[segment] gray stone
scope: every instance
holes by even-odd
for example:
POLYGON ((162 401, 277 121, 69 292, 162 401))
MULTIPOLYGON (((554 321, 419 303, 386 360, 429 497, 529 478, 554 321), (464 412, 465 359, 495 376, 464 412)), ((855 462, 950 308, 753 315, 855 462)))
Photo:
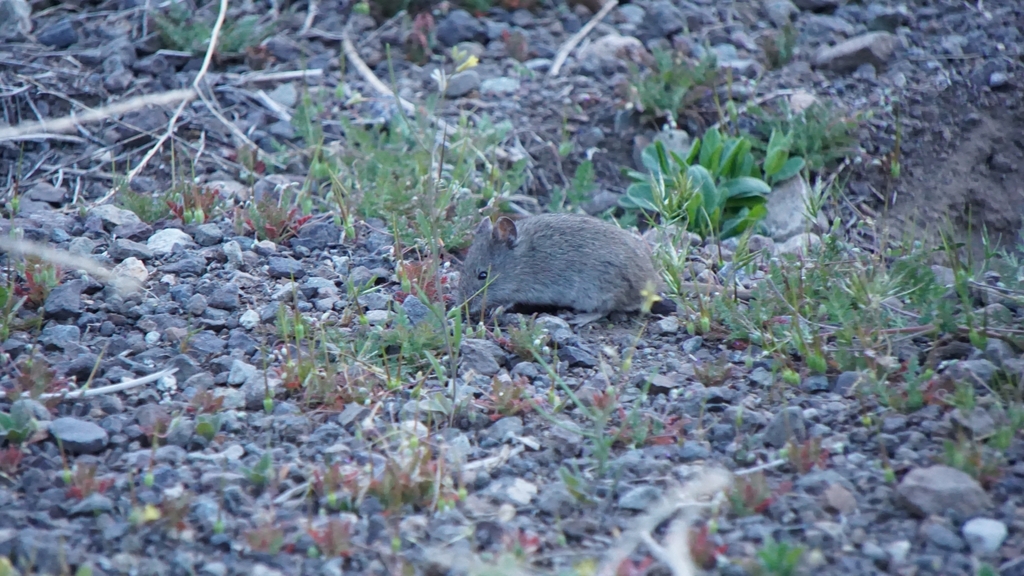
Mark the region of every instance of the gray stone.
POLYGON ((769 446, 780 448, 784 447, 790 439, 794 438, 798 441, 803 441, 807 435, 802 409, 798 407, 788 407, 777 413, 764 432, 764 443, 769 446))
POLYGON ((47 297, 44 304, 44 311, 47 317, 61 321, 74 319, 81 315, 82 311, 81 295, 88 285, 87 280, 73 280, 59 285, 53 289, 47 297))
POLYGON ((865 64, 870 64, 876 67, 884 67, 899 44, 899 38, 888 32, 870 32, 839 43, 835 46, 824 48, 819 51, 814 60, 815 66, 841 72, 850 72, 865 64))
POLYGON ((64 449, 73 454, 95 454, 105 449, 109 440, 107 432, 94 423, 69 417, 55 419, 50 425, 49 431, 52 436, 60 441, 64 449))
POLYGON ((661 490, 653 486, 640 486, 628 490, 619 497, 617 504, 619 508, 636 511, 644 511, 659 501, 661 497, 661 490))
POLYGON ((278 278, 290 278, 299 279, 305 276, 305 270, 301 262, 291 258, 281 257, 272 257, 268 259, 268 272, 271 277, 278 278))
POLYGON ((937 465, 926 468, 917 468, 908 473, 896 488, 896 493, 903 505, 919 516, 942 515, 949 509, 965 517, 977 515, 992 506, 991 500, 977 481, 964 472, 944 465, 937 465))
POLYGON ((413 295, 408 295, 402 303, 402 309, 412 325, 415 326, 420 324, 427 320, 432 312, 419 298, 413 295))
POLYGON ((965 549, 965 542, 954 532, 949 528, 937 522, 929 522, 924 527, 922 531, 924 536, 929 542, 942 549, 956 552, 965 549))
POLYGON ((210 223, 197 226, 195 230, 195 240, 200 246, 207 247, 217 245, 222 241, 224 236, 218 225, 210 223))
POLYGON ((492 376, 498 373, 501 364, 505 363, 505 354, 497 345, 489 341, 480 339, 465 339, 460 347, 461 365, 463 369, 473 371, 484 376, 492 376))
POLYGON ((465 10, 457 9, 451 12, 437 24, 435 35, 438 42, 447 47, 451 47, 465 41, 477 41, 482 43, 487 41, 487 31, 485 27, 480 21, 465 10))
POLYGON ((60 50, 65 49, 78 42, 79 39, 77 31, 70 20, 62 20, 40 30, 36 35, 36 39, 42 44, 60 50))

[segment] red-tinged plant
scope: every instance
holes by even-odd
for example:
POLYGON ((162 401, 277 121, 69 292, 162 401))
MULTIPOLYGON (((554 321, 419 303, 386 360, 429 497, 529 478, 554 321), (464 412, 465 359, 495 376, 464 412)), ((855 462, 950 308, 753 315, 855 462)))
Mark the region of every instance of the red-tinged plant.
POLYGON ((350 556, 354 549, 351 541, 353 529, 351 523, 337 518, 331 518, 323 529, 308 528, 307 532, 313 540, 320 552, 325 556, 346 558, 350 556))
POLYGON ((712 541, 707 524, 697 528, 691 528, 689 532, 689 544, 691 556, 698 567, 707 570, 711 570, 715 568, 717 564, 717 558, 725 553, 727 549, 727 545, 717 545, 712 541))
POLYGON ((448 277, 443 275, 438 278, 439 266, 436 259, 430 258, 419 261, 403 262, 399 264, 399 278, 405 291, 400 291, 396 294, 396 298, 401 304, 406 297, 413 296, 425 295, 428 301, 435 304, 445 301, 444 288, 448 286, 448 277), (437 293, 440 285, 443 294, 437 293))
POLYGON ((513 532, 506 532, 503 536, 503 542, 505 550, 513 554, 520 559, 524 559, 536 553, 540 548, 541 542, 539 536, 532 532, 518 529, 513 532))
POLYGON ((29 255, 25 260, 23 276, 25 281, 14 284, 14 295, 19 298, 26 297, 26 307, 34 309, 43 304, 54 287, 59 286, 63 273, 60 267, 29 255))
POLYGON ((783 483, 776 492, 772 491, 763 472, 755 472, 755 473, 738 477, 735 482, 732 490, 728 496, 732 511, 738 516, 747 516, 763 513, 775 500, 777 496, 789 491, 789 483, 783 483))
POLYGON ((428 12, 421 12, 415 16, 407 41, 407 58, 411 61, 418 64, 423 64, 431 59, 435 25, 433 16, 428 12))
POLYGON ((521 376, 506 383, 496 377, 492 378, 492 389, 491 394, 479 403, 492 413, 488 417, 494 421, 506 416, 510 416, 522 413, 530 409, 531 405, 529 399, 535 391, 527 378, 521 376))
POLYGON ((247 542, 252 550, 258 552, 263 552, 271 554, 276 554, 286 549, 285 542, 285 532, 283 528, 269 523, 267 523, 246 532, 245 537, 247 542))
POLYGON ((214 414, 221 411, 225 396, 215 396, 211 391, 204 389, 200 389, 193 397, 187 407, 187 412, 195 414, 214 414))
POLYGON ((647 573, 650 567, 654 564, 654 560, 649 556, 645 556, 641 561, 635 562, 628 558, 622 561, 617 570, 617 576, 641 576, 647 573))
POLYGON ((16 475, 20 466, 23 457, 23 453, 19 447, 12 446, 0 451, 0 472, 11 478, 16 475))
POLYGON ((281 206, 269 199, 264 199, 251 208, 249 215, 243 217, 244 225, 251 231, 255 232, 259 238, 281 243, 296 235, 301 227, 311 219, 313 215, 300 215, 298 207, 281 206))
POLYGON ((166 200, 167 206, 177 219, 186 224, 199 223, 204 223, 208 221, 219 198, 219 191, 213 187, 198 185, 191 185, 173 199, 166 200))
POLYGON ((801 474, 805 474, 813 470, 816 465, 821 471, 827 468, 829 455, 829 451, 821 447, 821 438, 810 438, 799 444, 792 440, 787 445, 787 458, 790 464, 801 474))
POLYGON ((515 31, 503 30, 502 37, 508 55, 520 62, 529 59, 530 54, 530 50, 527 38, 523 32, 518 30, 515 31))
POLYGON ((71 485, 67 488, 66 493, 69 498, 74 498, 80 500, 85 498, 95 493, 102 494, 114 484, 114 479, 110 478, 96 479, 97 469, 97 465, 91 464, 89 465, 77 465, 71 476, 71 485))

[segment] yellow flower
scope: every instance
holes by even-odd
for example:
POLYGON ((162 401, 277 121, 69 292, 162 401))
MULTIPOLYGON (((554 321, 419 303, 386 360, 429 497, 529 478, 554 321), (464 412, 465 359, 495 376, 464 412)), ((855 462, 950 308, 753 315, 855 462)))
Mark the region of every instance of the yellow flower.
POLYGON ((478 65, 479 61, 478 57, 474 55, 470 54, 455 70, 456 73, 472 68, 478 65))

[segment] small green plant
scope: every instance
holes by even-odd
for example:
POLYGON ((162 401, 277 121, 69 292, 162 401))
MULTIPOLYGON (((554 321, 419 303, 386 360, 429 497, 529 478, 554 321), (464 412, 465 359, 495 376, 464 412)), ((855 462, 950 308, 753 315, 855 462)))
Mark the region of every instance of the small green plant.
POLYGON ((268 485, 274 478, 273 460, 270 452, 267 450, 254 466, 243 468, 243 474, 251 484, 258 488, 262 488, 268 485))
POLYGON ((125 186, 118 193, 117 198, 117 202, 120 207, 128 210, 136 214, 144 223, 151 224, 170 216, 171 212, 167 204, 166 199, 143 193, 138 193, 125 186))
POLYGON ((764 542, 757 554, 763 574, 774 576, 791 576, 795 575, 804 551, 802 547, 784 542, 776 541, 770 537, 766 537, 764 542))
POLYGON ((689 230, 706 237, 716 235, 724 239, 741 234, 758 223, 767 214, 766 201, 771 188, 764 178, 776 181, 791 177, 799 172, 803 164, 799 158, 790 158, 788 150, 789 140, 773 134, 771 147, 764 162, 764 173, 751 152, 752 142, 746 137, 725 137, 716 129, 710 129, 692 145, 685 158, 667 150, 662 142, 656 142, 642 152, 642 161, 649 174, 631 170, 624 171, 633 182, 619 202, 620 206, 658 216, 665 223, 682 223, 689 230))
POLYGON ((37 428, 37 422, 29 415, 27 410, 16 410, 11 413, 0 413, 0 438, 1 438, 12 444, 18 445, 23 443, 30 438, 37 428))
POLYGON ((6 341, 13 330, 20 329, 20 324, 18 320, 18 312, 28 300, 27 296, 19 296, 16 291, 13 285, 4 286, 0 284, 0 342, 6 341))
POLYGON ((771 113, 760 107, 752 107, 747 110, 758 123, 752 133, 755 149, 765 151, 769 148, 773 134, 784 135, 791 153, 804 159, 807 167, 812 173, 832 168, 836 162, 854 153, 857 140, 855 132, 862 119, 861 115, 844 116, 831 102, 815 102, 799 113, 793 113, 784 101, 778 113, 771 113))
POLYGON ((765 54, 769 67, 773 69, 779 69, 791 62, 795 54, 795 50, 797 42, 797 32, 795 26, 792 22, 787 22, 782 28, 767 35, 761 44, 765 54))
POLYGON ((561 212, 571 208, 579 207, 589 198, 594 188, 595 178, 593 163, 589 160, 585 160, 578 165, 575 174, 568 187, 564 188, 557 187, 552 190, 548 205, 549 212, 561 212))
MULTIPOLYGON (((171 49, 190 52, 196 55, 201 55, 207 50, 211 38, 215 17, 208 12, 192 13, 181 4, 172 4, 165 14, 154 14, 154 22, 164 44, 171 49)), ((273 32, 273 26, 258 26, 258 16, 251 15, 238 18, 227 18, 220 33, 216 52, 221 55, 237 55, 258 44, 273 32)))
POLYGON ((719 82, 720 72, 713 52, 708 51, 706 56, 695 64, 688 63, 681 53, 659 49, 653 50, 653 61, 649 69, 643 72, 634 66, 631 72, 630 92, 631 100, 635 108, 642 116, 654 121, 667 118, 670 124, 675 124, 676 119, 694 104, 709 94, 719 82))
POLYGON ((281 243, 297 235, 299 229, 313 217, 302 208, 301 195, 283 194, 279 202, 268 196, 250 206, 246 213, 240 209, 236 213, 236 228, 249 233, 255 233, 260 240, 270 240, 277 243, 281 243))

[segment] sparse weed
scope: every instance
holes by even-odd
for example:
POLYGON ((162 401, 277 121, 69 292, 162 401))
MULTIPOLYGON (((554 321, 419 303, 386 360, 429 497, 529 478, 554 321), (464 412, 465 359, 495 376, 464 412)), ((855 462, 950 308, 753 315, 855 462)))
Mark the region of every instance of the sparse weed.
POLYGON ((845 115, 830 102, 816 102, 798 113, 792 112, 784 101, 778 113, 772 113, 760 107, 750 107, 747 112, 759 122, 751 133, 755 149, 764 151, 768 149, 773 134, 781 135, 788 139, 789 149, 795 156, 802 157, 811 173, 833 168, 836 162, 855 152, 857 139, 856 130, 864 118, 862 114, 845 115))
MULTIPOLYGON (((191 52, 195 55, 202 55, 207 49, 211 37, 215 16, 206 12, 193 14, 182 5, 172 4, 165 14, 154 14, 154 22, 164 44, 171 49, 191 52)), ((235 56, 256 45, 273 32, 272 26, 258 26, 258 17, 250 15, 239 18, 227 18, 220 33, 217 46, 217 53, 222 56, 235 56)))
POLYGON ((739 517, 743 517, 763 513, 778 496, 789 490, 789 484, 785 483, 776 490, 772 490, 763 472, 759 471, 751 474, 737 477, 731 490, 728 495, 728 500, 730 504, 730 512, 739 517))
POLYGON ((145 193, 138 193, 125 186, 120 189, 117 195, 117 205, 132 212, 148 225, 171 216, 171 211, 168 206, 166 198, 159 197, 145 193))
POLYGON ((720 73, 713 53, 709 51, 705 58, 695 63, 690 63, 678 52, 656 49, 653 53, 653 61, 649 69, 642 72, 635 66, 631 70, 630 99, 634 107, 644 117, 651 121, 667 119, 670 124, 674 125, 681 114, 712 92, 720 79, 720 73))
POLYGON ((757 555, 760 563, 761 573, 767 576, 795 576, 805 549, 800 546, 792 545, 786 542, 776 541, 770 537, 767 537, 757 555))

